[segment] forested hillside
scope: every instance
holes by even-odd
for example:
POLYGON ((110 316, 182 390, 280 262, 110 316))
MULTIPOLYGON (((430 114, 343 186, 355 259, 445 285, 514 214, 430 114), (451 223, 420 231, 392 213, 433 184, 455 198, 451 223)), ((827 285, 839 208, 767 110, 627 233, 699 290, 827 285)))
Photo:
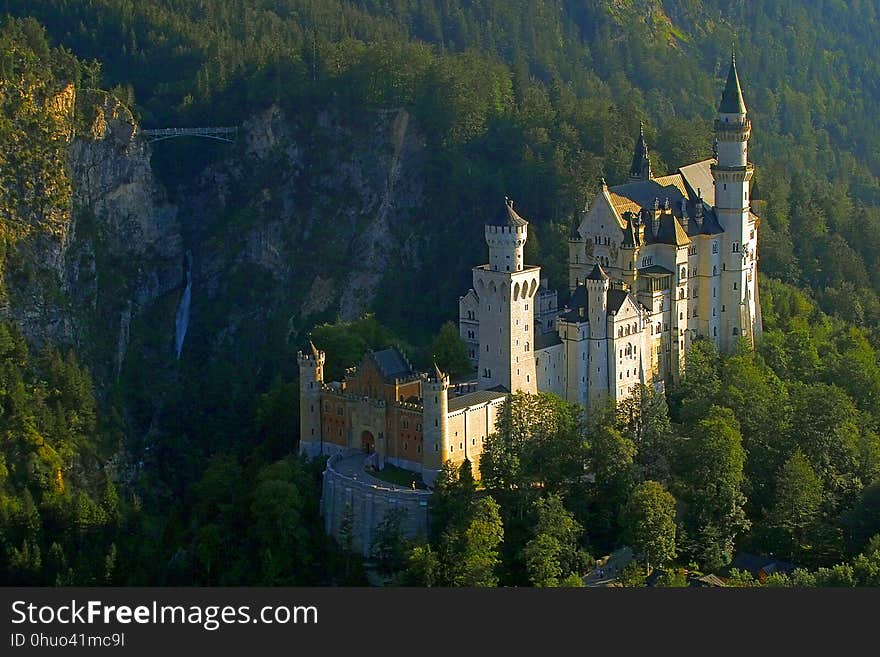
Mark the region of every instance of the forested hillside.
MULTIPOLYGON (((717 406, 717 436, 744 449, 726 509, 711 508, 698 484, 674 469, 697 458, 686 448, 648 458, 654 447, 591 426, 586 444, 612 448, 608 488, 566 493, 561 498, 597 551, 615 546, 626 534, 608 504, 626 502, 637 486, 658 480, 692 511, 679 519, 687 557, 713 569, 727 559, 732 545, 779 550, 809 566, 830 566, 867 549, 876 498, 869 486, 877 477, 880 322, 880 141, 875 108, 880 99, 880 2, 792 2, 493 0, 201 0, 5 0, 0 10, 39 21, 7 28, 4 82, 16 72, 9 52, 26 53, 29 72, 55 90, 71 83, 82 99, 105 88, 145 127, 242 125, 234 147, 172 140, 152 146, 152 167, 180 221, 179 231, 167 220, 155 240, 171 245, 164 257, 183 266, 183 251, 193 254, 193 319, 179 363, 170 345, 174 308, 185 274, 164 264, 155 276, 117 251, 96 248, 95 305, 107 320, 84 337, 25 325, 26 338, 76 348, 96 374, 97 418, 115 416, 113 446, 122 467, 111 472, 92 459, 82 487, 98 500, 106 477, 117 477, 121 513, 146 539, 118 556, 134 566, 107 573, 92 563, 70 582, 300 583, 357 578, 350 562, 327 561, 315 515, 313 471, 286 456, 295 446, 295 353, 311 330, 339 372, 367 349, 407 342, 416 364, 425 364, 442 322, 453 318, 473 264, 483 259, 482 222, 507 194, 532 224, 526 259, 542 263, 553 285, 565 287, 566 235, 603 176, 612 184, 624 180, 639 122, 644 121, 655 172, 662 172, 712 154, 711 126, 733 44, 754 129, 749 155, 756 165, 753 207, 762 220, 759 248, 767 332, 758 356, 700 357, 670 400, 671 435, 690 436, 717 406), (800 525, 780 523, 780 477, 807 470, 818 484, 800 525), (708 555, 703 549, 726 519, 730 550, 708 555), (734 370, 755 383, 741 388, 734 370)), ((62 206, 83 234, 94 223, 76 195, 77 155, 67 156, 62 138, 34 155, 5 148, 2 165, 9 317, 38 290, 72 317, 85 277, 70 286, 21 263, 16 220, 62 206), (10 208, 7 177, 24 161, 56 183, 10 208)), ((530 582, 527 544, 559 507, 499 497, 506 534, 501 581, 530 582)), ((51 581, 57 571, 17 565, 23 550, 52 551, 53 529, 38 537, 17 520, 3 562, 14 581, 51 581)), ((0 132, 5 144, 16 143, 16 130, 52 131, 41 112, 12 105, 6 95, 0 132)), ((44 516, 57 507, 50 486, 0 479, 16 509, 28 507, 24 490, 44 516)), ((95 554, 121 549, 113 526, 102 533, 95 554)), ((22 364, 22 377, 46 382, 46 369, 22 364)), ((46 221, 28 224, 48 235, 46 221)), ((480 506, 480 523, 494 511, 480 506)), ((575 547, 565 563, 579 564, 575 547)))

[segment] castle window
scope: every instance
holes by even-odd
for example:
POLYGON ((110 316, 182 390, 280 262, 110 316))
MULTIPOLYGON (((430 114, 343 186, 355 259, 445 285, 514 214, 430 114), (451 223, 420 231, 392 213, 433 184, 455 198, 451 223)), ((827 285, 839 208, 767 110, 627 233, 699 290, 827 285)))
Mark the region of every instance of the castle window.
POLYGON ((733 284, 733 289, 736 290, 738 289, 738 284, 739 283, 735 282, 733 284))
POLYGON ((309 382, 309 387, 311 390, 314 386, 314 382, 309 382))
POLYGON ((461 441, 459 444, 459 449, 463 449, 463 444, 461 441))
POLYGON ((525 351, 528 352, 529 352, 530 348, 529 344, 527 341, 525 344, 525 351))
POLYGON ((726 271, 726 263, 723 263, 722 266, 722 270, 725 271, 726 271))
POLYGON ((713 287, 713 298, 716 298, 716 288, 713 287))
POLYGON ((713 317, 716 316, 716 310, 717 309, 713 308, 712 313, 713 317))
POLYGON ((421 453, 421 445, 417 445, 417 453, 421 453))
POLYGON ((435 427, 438 427, 439 425, 439 420, 437 419, 435 419, 435 427))
POLYGON ((310 405, 310 412, 314 412, 314 405, 310 405))
POLYGON ((721 311, 724 312, 725 312, 726 308, 725 304, 724 306, 723 304, 722 307, 721 311))
POLYGON ((684 299, 685 296, 684 289, 680 289, 679 292, 679 299, 684 299))
POLYGON ((713 327, 713 337, 717 337, 717 327, 713 327))
POLYGON ((738 328, 734 327, 732 330, 733 335, 736 336, 739 334, 738 328))
POLYGON ((404 442, 403 447, 403 451, 408 451, 408 443, 404 442))
POLYGON ((439 450, 439 445, 436 443, 434 444, 435 452, 438 452, 439 450))
POLYGON ((472 438, 472 446, 475 446, 476 442, 476 439, 474 438, 472 438))
POLYGON ((732 245, 732 252, 734 253, 738 253, 740 249, 740 246, 738 242, 733 242, 732 245))
POLYGON ((529 309, 529 305, 527 304, 525 304, 525 310, 528 311, 529 309))
POLYGON ((680 321, 683 320, 683 313, 680 312, 680 321))
POLYGON ((311 435, 314 435, 315 432, 313 427, 311 430, 311 435))
POLYGON ((718 252, 718 243, 717 241, 713 241, 712 246, 712 252, 713 254, 717 254, 718 252))
POLYGON ((717 266, 713 266, 713 276, 717 276, 717 266))

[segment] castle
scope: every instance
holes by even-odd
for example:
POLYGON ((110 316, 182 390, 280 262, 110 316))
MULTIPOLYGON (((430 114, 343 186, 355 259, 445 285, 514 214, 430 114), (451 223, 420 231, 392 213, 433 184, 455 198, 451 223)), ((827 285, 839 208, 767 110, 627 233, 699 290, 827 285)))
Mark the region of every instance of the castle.
POLYGON ((454 387, 444 372, 416 373, 397 348, 367 354, 359 366, 348 371, 343 382, 323 382, 324 353, 312 346, 311 353, 299 353, 300 378, 301 450, 309 454, 336 454, 355 449, 372 453, 379 470, 386 462, 419 473, 430 486, 444 462, 470 460, 477 468, 486 436, 492 433, 500 407, 510 391, 550 392, 588 409, 625 399, 640 384, 662 389, 681 375, 690 344, 697 338, 711 339, 722 352, 730 352, 743 340, 754 346, 762 326, 757 283, 757 235, 759 220, 750 210, 749 187, 754 170, 746 154, 751 127, 733 57, 715 121, 716 157, 682 167, 670 175, 653 176, 644 135, 640 129, 627 183, 610 187, 602 180, 601 188, 569 240, 569 302, 560 308, 557 292, 549 289, 539 266, 525 264, 523 254, 529 227, 509 199, 483 230, 488 247, 488 263, 473 268, 473 286, 459 301, 459 327, 476 371, 475 380, 454 387))

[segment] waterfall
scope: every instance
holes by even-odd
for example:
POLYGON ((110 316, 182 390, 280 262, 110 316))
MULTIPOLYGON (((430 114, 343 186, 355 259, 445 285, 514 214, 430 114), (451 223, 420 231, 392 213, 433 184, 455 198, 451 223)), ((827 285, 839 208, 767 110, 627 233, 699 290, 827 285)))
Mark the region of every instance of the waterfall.
POLYGON ((191 253, 187 251, 186 260, 186 285, 177 310, 175 326, 175 346, 177 359, 179 360, 190 317, 190 311, 192 284, 191 264, 191 253))

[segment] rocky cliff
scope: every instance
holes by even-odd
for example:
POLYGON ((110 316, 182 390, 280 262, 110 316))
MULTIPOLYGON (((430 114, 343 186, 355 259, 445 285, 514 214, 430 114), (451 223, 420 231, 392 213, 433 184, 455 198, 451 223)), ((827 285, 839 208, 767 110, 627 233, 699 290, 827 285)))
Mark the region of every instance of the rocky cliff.
POLYGON ((182 264, 180 229, 174 207, 168 204, 150 169, 150 157, 131 114, 118 100, 102 92, 78 93, 72 83, 56 90, 40 79, 28 83, 5 80, 6 114, 11 121, 2 168, 3 254, 2 316, 16 320, 32 343, 47 341, 76 345, 103 361, 106 354, 98 337, 126 323, 125 318, 179 285, 182 264))
POLYGON ((329 112, 318 113, 313 120, 288 115, 276 105, 248 120, 241 128, 239 142, 226 158, 208 168, 182 197, 181 212, 194 256, 193 321, 202 337, 221 351, 232 345, 243 326, 273 335, 275 348, 282 349, 320 319, 351 319, 368 310, 381 292, 382 279, 392 268, 404 273, 419 264, 416 215, 424 199, 420 169, 424 146, 406 110, 377 113, 359 127, 345 126, 329 112))

